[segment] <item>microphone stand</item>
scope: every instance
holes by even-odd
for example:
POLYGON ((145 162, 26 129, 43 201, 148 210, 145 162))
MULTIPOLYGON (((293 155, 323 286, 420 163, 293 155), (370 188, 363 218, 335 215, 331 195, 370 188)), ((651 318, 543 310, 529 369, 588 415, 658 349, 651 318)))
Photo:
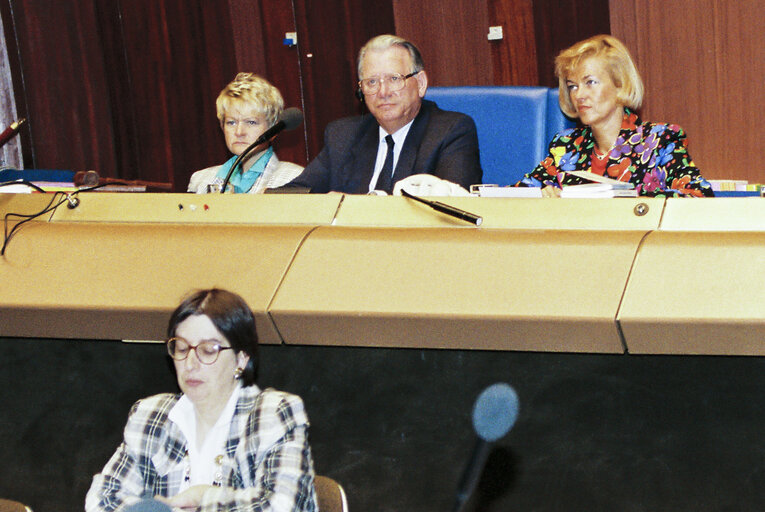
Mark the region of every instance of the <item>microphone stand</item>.
POLYGON ((227 174, 225 179, 221 188, 221 193, 225 193, 225 191, 231 178, 237 167, 242 161, 242 160, 258 146, 266 142, 260 138, 259 138, 245 149, 237 158, 234 162, 231 168, 227 174))
POLYGON ((220 192, 224 194, 231 177, 239 164, 258 146, 270 141, 283 130, 291 130, 297 127, 303 120, 303 114, 298 108, 288 108, 282 112, 279 120, 271 127, 264 132, 249 146, 237 157, 226 176, 220 192))

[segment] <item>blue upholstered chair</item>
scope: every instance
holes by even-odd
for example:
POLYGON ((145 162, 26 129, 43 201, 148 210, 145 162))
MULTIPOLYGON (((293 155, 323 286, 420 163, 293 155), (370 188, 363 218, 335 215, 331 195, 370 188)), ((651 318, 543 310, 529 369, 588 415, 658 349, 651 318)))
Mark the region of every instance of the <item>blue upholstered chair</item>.
POLYGON ((515 183, 526 173, 532 170, 542 159, 546 153, 549 142, 555 133, 574 124, 561 113, 557 101, 557 89, 527 86, 457 86, 453 87, 429 87, 425 98, 436 102, 441 109, 464 112, 473 118, 477 126, 481 163, 483 170, 483 183, 489 184, 508 185, 515 183))
POLYGON ((576 123, 572 120, 568 118, 561 112, 559 104, 559 94, 557 88, 550 88, 548 91, 547 114, 546 128, 547 128, 545 147, 545 153, 554 135, 566 129, 574 127, 576 123))

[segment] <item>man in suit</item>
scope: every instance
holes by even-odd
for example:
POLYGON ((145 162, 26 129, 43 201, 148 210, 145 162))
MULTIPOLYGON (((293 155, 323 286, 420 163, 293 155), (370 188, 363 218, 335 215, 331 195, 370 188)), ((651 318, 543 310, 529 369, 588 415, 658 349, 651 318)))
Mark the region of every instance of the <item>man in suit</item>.
POLYGON ((481 182, 482 172, 480 167, 477 135, 474 121, 468 115, 439 109, 435 103, 424 99, 428 83, 420 51, 411 43, 394 35, 381 35, 372 39, 360 50, 358 62, 359 86, 357 93, 365 102, 370 114, 333 121, 325 129, 325 146, 316 158, 287 187, 308 187, 314 193, 338 192, 349 193, 368 193, 375 190, 391 193, 396 182, 414 174, 430 174, 466 188, 481 182))

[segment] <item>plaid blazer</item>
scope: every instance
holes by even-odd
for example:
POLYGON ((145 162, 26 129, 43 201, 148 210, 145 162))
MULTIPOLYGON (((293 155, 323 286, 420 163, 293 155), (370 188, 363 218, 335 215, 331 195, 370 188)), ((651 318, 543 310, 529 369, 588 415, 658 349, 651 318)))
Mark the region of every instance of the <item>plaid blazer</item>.
MULTIPOLYGON (((242 388, 234 413, 220 468, 224 485, 209 488, 203 498, 199 512, 226 511, 230 510, 260 512, 315 512, 317 508, 314 486, 314 472, 308 437, 309 424, 302 400, 297 396, 271 389, 261 390, 255 385, 242 388)), ((177 425, 167 418, 181 394, 160 394, 139 401, 132 407, 124 433, 123 441, 101 472, 95 475, 86 499, 86 512, 104 512, 119 511, 145 497, 174 495, 178 493, 188 467, 186 440, 177 425)))

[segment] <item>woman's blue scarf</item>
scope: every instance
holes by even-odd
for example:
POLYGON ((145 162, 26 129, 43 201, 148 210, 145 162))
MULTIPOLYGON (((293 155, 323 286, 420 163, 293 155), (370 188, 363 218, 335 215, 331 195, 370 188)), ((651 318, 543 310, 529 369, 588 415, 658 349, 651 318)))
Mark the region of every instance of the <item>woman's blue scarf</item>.
MULTIPOLYGON (((269 146, 257 161, 246 172, 242 173, 241 166, 237 170, 231 177, 229 181, 229 186, 234 186, 234 193, 246 193, 251 189, 258 179, 263 173, 274 152, 273 148, 269 146)), ((216 176, 222 183, 225 179, 238 156, 234 156, 222 165, 216 176)))

